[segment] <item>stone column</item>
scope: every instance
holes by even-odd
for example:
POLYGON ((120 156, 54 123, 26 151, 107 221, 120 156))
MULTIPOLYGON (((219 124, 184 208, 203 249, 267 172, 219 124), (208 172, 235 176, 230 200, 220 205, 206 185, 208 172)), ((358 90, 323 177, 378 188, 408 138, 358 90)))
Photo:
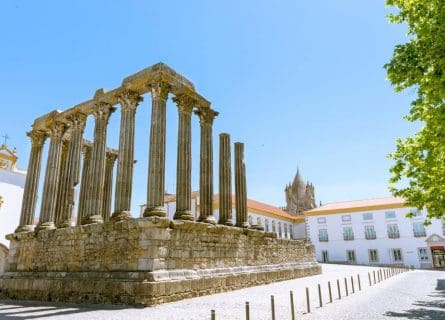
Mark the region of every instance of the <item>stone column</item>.
POLYGON ((95 122, 94 139, 92 147, 91 161, 89 171, 90 179, 88 188, 88 192, 86 196, 86 214, 81 223, 84 224, 103 223, 102 212, 105 176, 106 156, 106 145, 107 129, 109 118, 114 109, 110 104, 102 103, 97 105, 93 114, 95 118, 95 122))
POLYGON ((70 142, 70 137, 65 137, 70 134, 68 132, 62 140, 62 153, 60 167, 60 175, 58 189, 55 218, 54 222, 55 222, 56 227, 59 227, 62 214, 63 203, 63 199, 67 189, 67 174, 68 176, 67 170, 69 170, 68 159, 68 153, 70 142))
POLYGON ((166 103, 168 95, 168 86, 165 82, 158 81, 151 84, 152 102, 152 107, 149 154, 148 184, 147 193, 147 206, 144 212, 144 217, 154 216, 165 217, 166 213, 164 206, 165 178, 165 158, 166 136, 166 103))
POLYGON ((236 226, 244 228, 250 227, 249 226, 247 215, 247 199, 246 176, 246 172, 244 160, 244 144, 237 142, 235 145, 235 186, 236 208, 236 226))
POLYGON ((90 182, 90 177, 89 173, 90 167, 92 146, 90 142, 84 140, 82 148, 84 156, 83 159, 82 175, 81 182, 79 198, 78 212, 77 217, 77 226, 81 225, 82 220, 86 214, 86 196, 90 182))
POLYGON ((60 170, 62 153, 62 138, 66 128, 65 124, 57 122, 58 123, 53 124, 50 130, 49 135, 51 139, 45 177, 39 224, 38 223, 37 230, 54 229, 55 225, 54 221, 55 217, 60 174, 60 170))
POLYGON ((197 221, 214 224, 217 222, 216 221, 213 215, 213 146, 212 127, 214 119, 219 113, 209 108, 201 108, 194 112, 200 117, 201 136, 200 163, 200 215, 197 221))
POLYGON ((121 106, 121 119, 119 145, 119 154, 118 158, 117 171, 115 195, 115 209, 111 219, 115 221, 125 220, 131 218, 131 204, 132 188, 134 161, 134 149, 135 127, 135 119, 136 109, 138 105, 142 100, 142 97, 136 93, 128 91, 119 96, 119 102, 121 106))
POLYGON ((117 150, 109 150, 106 155, 106 166, 105 173, 104 190, 102 216, 104 221, 108 221, 110 219, 111 209, 112 194, 113 180, 113 171, 115 162, 118 156, 117 150))
POLYGON ((185 95, 181 95, 174 98, 174 102, 177 104, 178 108, 179 121, 178 134, 177 168, 176 206, 176 211, 173 219, 188 220, 193 221, 194 217, 191 211, 191 157, 191 114, 196 101, 185 95))
POLYGON ((219 224, 222 224, 231 226, 233 225, 232 214, 232 182, 231 177, 232 173, 231 164, 231 152, 230 135, 226 133, 220 133, 219 168, 219 224))
POLYGON ((32 143, 25 184, 22 203, 21 213, 19 225, 15 231, 16 232, 22 232, 33 231, 35 226, 34 221, 35 210, 38 194, 38 190, 41 167, 42 150, 46 137, 45 133, 41 131, 32 131, 27 133, 30 138, 32 143))
POLYGON ((82 113, 78 113, 68 118, 68 124, 71 130, 71 137, 67 160, 68 165, 65 169, 64 178, 66 180, 65 187, 61 196, 61 204, 60 219, 58 223, 58 228, 70 227, 73 223, 73 211, 75 204, 75 188, 79 181, 79 177, 81 157, 81 152, 83 140, 83 134, 87 116, 82 113))

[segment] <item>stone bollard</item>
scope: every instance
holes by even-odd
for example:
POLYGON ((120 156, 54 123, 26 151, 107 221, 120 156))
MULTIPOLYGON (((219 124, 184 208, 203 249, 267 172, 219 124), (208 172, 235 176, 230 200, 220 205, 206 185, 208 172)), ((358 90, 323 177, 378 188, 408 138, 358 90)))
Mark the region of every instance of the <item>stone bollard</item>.
POLYGON ((250 320, 250 306, 248 301, 247 303, 246 301, 245 306, 246 320, 250 320))
POLYGON ((215 320, 216 318, 215 310, 211 310, 211 320, 215 320))
POLYGON ((323 304, 322 300, 321 287, 319 283, 318 285, 318 289, 319 303, 319 307, 322 308, 323 304))
POLYGON ((359 291, 361 291, 361 283, 360 276, 361 275, 357 274, 357 279, 359 291))
POLYGON ((272 320, 275 320, 276 319, 275 314, 275 304, 274 297, 272 294, 271 299, 271 308, 272 316, 272 320))
POLYGON ((345 289, 345 293, 347 297, 349 295, 348 288, 347 278, 344 278, 345 289))

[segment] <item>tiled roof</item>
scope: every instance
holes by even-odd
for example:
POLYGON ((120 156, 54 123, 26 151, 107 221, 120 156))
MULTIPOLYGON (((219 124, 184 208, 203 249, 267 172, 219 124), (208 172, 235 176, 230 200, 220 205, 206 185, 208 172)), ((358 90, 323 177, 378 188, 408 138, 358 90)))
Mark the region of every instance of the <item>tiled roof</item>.
POLYGON ((356 212, 359 211, 374 210, 396 208, 401 208, 405 206, 405 200, 402 198, 386 197, 388 198, 380 198, 350 201, 329 203, 322 206, 305 212, 305 215, 317 215, 327 213, 356 212))
MULTIPOLYGON (((299 217, 295 217, 279 208, 262 202, 250 199, 247 199, 247 206, 250 210, 255 212, 262 213, 279 217, 284 218, 290 220, 300 221, 304 221, 304 216, 299 217)), ((166 203, 171 202, 176 202, 176 195, 166 195, 164 199, 166 203)), ((219 195, 214 195, 213 200, 214 207, 218 208, 219 202, 219 195)), ((199 191, 193 191, 192 194, 192 199, 199 197, 199 191)), ((232 201, 233 207, 235 204, 235 198, 236 197, 232 196, 232 201)))

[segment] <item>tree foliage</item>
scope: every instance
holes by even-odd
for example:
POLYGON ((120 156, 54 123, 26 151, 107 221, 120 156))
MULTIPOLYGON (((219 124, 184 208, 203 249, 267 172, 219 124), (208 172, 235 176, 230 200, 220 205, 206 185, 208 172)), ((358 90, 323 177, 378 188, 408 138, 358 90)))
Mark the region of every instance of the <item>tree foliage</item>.
POLYGON ((397 140, 396 151, 389 156, 396 162, 391 169, 390 189, 394 196, 400 196, 406 199, 408 205, 419 208, 427 208, 429 218, 438 218, 445 217, 445 0, 387 0, 386 4, 394 7, 396 12, 388 16, 391 23, 406 24, 408 28, 408 42, 395 46, 391 61, 385 65, 388 77, 397 92, 410 88, 417 91, 416 99, 411 103, 411 108, 407 120, 413 122, 420 122, 423 126, 414 136, 397 140))

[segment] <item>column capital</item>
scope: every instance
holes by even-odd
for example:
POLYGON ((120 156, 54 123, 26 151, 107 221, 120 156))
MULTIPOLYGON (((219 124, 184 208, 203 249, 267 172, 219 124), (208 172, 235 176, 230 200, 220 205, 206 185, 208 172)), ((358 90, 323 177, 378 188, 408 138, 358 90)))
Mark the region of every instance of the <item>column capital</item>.
POLYGON ((219 113, 219 112, 216 111, 210 108, 200 108, 196 110, 195 111, 194 113, 199 116, 201 125, 212 125, 214 120, 219 113))
POLYGON ((46 139, 47 135, 45 132, 38 130, 33 130, 28 132, 27 131, 27 136, 31 139, 32 145, 32 147, 42 147, 46 139))
POLYGON ((108 121, 109 118, 112 112, 113 113, 114 112, 116 108, 111 105, 112 104, 102 102, 97 104, 96 103, 96 108, 92 113, 97 120, 101 120, 108 121))
POLYGON ((119 95, 118 94, 117 99, 120 104, 122 109, 125 110, 135 110, 139 104, 139 103, 143 101, 143 97, 139 94, 136 92, 130 90, 126 90, 119 95))
POLYGON ((67 118, 67 123, 69 127, 73 130, 83 130, 86 124, 87 116, 86 114, 79 112, 76 113, 72 115, 67 118))
POLYGON ((172 98, 172 101, 177 105, 179 113, 191 114, 191 113, 193 109, 196 105, 196 100, 189 96, 185 94, 179 94, 172 98))
POLYGON ((118 156, 118 154, 117 150, 111 150, 113 151, 108 151, 106 154, 106 163, 112 165, 114 163, 118 156))
POLYGON ((167 82, 160 80, 155 80, 150 84, 150 88, 153 100, 154 99, 160 99, 167 100, 168 94, 170 90, 170 86, 167 82))
POLYGON ((49 129, 48 136, 51 138, 62 139, 62 138, 66 131, 67 127, 67 123, 59 121, 57 121, 51 125, 49 129))

